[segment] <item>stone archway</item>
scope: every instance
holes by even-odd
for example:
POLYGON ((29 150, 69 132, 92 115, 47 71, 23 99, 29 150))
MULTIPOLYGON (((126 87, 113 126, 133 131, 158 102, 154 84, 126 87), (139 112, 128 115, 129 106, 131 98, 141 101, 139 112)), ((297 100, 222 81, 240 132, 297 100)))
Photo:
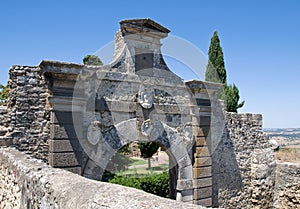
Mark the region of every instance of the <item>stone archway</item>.
MULTIPOLYGON (((178 177, 177 182, 172 182, 172 185, 178 185, 176 189, 177 190, 176 199, 181 200, 189 194, 188 190, 194 189, 192 184, 193 180, 192 160, 190 158, 191 152, 190 154, 179 132, 165 124, 164 124, 159 121, 151 122, 149 129, 148 136, 143 135, 140 131, 138 131, 136 119, 129 119, 118 124, 110 131, 102 135, 99 128, 94 135, 98 140, 94 145, 88 140, 82 140, 81 144, 84 150, 95 163, 102 168, 103 173, 108 162, 115 153, 123 146, 131 142, 146 141, 154 141, 163 146, 167 149, 167 153, 173 158, 174 162, 172 166, 176 166, 178 177)), ((98 126, 97 122, 91 122, 92 126, 98 126)), ((90 131, 93 128, 89 127, 90 131)))

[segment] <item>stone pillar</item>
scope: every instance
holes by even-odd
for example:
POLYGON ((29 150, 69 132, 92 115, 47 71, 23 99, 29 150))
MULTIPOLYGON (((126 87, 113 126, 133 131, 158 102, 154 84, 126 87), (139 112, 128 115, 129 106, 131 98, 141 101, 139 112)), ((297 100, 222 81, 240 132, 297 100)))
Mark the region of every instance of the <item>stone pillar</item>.
POLYGON ((221 87, 221 85, 212 83, 208 83, 201 81, 190 81, 185 83, 190 89, 193 94, 195 102, 195 106, 193 112, 193 136, 195 139, 194 160, 193 167, 193 185, 194 189, 193 198, 194 203, 200 205, 208 207, 212 207, 212 193, 213 189, 212 185, 212 151, 213 153, 212 144, 213 138, 216 134, 212 134, 212 127, 213 119, 212 104, 215 100, 214 96, 214 92, 218 91, 221 87))
POLYGON ((80 175, 82 174, 82 148, 78 140, 83 138, 82 119, 82 104, 84 103, 78 95, 74 96, 74 87, 79 73, 83 65, 78 65, 74 64, 43 61, 40 65, 40 67, 43 71, 46 81, 49 83, 48 88, 50 95, 47 102, 50 110, 50 130, 49 151, 48 162, 52 167, 61 168, 80 175))
MULTIPOLYGON (((54 167, 61 168, 72 172, 81 175, 82 149, 79 142, 79 138, 83 137, 82 129, 80 129, 82 126, 82 112, 71 112, 71 110, 57 108, 56 106, 59 99, 56 98, 51 100, 51 101, 55 108, 52 110, 51 115, 50 133, 49 148, 49 164, 54 167), (74 115, 76 118, 75 120, 74 115)), ((69 100, 59 100, 67 106, 69 100)))
POLYGON ((209 136, 210 116, 202 116, 200 111, 200 126, 197 133, 196 137, 196 141, 194 157, 193 173, 194 183, 194 203, 200 205, 208 207, 212 207, 212 162, 211 155, 209 147, 209 136))
POLYGON ((51 117, 49 149, 49 163, 51 166, 64 169, 80 175, 82 174, 82 158, 83 152, 79 140, 83 138, 83 132, 82 109, 83 103, 79 98, 77 102, 73 97, 56 96, 52 96, 49 100, 52 106, 51 117))

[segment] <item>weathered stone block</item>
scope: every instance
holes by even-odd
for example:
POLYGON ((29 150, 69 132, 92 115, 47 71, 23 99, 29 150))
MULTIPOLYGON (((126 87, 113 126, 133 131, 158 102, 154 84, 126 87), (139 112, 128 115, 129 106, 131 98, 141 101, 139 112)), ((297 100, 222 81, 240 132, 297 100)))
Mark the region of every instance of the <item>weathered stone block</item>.
POLYGON ((51 112, 51 114, 50 119, 52 123, 57 124, 82 124, 82 118, 83 116, 81 112, 72 112, 74 113, 67 111, 53 111, 55 112, 51 112))
POLYGON ((206 188, 194 189, 194 200, 197 200, 210 197, 212 196, 212 187, 204 187, 206 188))
POLYGON ((194 204, 200 205, 206 207, 212 207, 212 198, 203 198, 205 199, 195 200, 194 199, 194 204))
POLYGON ((206 146, 207 144, 206 139, 203 135, 202 137, 196 137, 196 146, 206 146))
POLYGON ((68 140, 49 140, 49 151, 52 152, 64 152, 77 151, 81 151, 82 149, 80 144, 78 140, 70 140, 66 139, 68 140))
POLYGON ((193 175, 195 179, 199 178, 208 177, 212 176, 212 170, 210 165, 209 167, 195 168, 193 168, 193 175))
POLYGON ((205 187, 212 186, 212 177, 208 177, 208 178, 195 179, 193 182, 194 188, 200 188, 205 187))
POLYGON ((64 167, 79 166, 80 164, 80 160, 82 159, 79 159, 81 155, 79 152, 76 154, 73 152, 69 152, 71 153, 50 153, 49 156, 49 164, 54 167, 64 167))
POLYGON ((206 126, 210 126, 211 122, 211 117, 209 116, 200 116, 200 125, 201 127, 206 126))
POLYGON ((196 147, 196 150, 194 156, 197 157, 208 157, 212 156, 210 154, 209 148, 206 146, 202 147, 196 147))
POLYGON ((209 133, 210 129, 210 127, 202 127, 198 129, 198 132, 197 137, 207 137, 209 133))
POLYGON ((186 202, 192 202, 193 200, 193 191, 195 190, 191 189, 189 190, 185 190, 181 191, 181 194, 182 198, 181 196, 181 201, 186 202))
POLYGON ((184 190, 189 190, 193 189, 193 181, 194 180, 190 179, 179 180, 181 179, 177 180, 177 187, 176 189, 181 191, 184 190))
POLYGON ((187 166, 191 165, 191 160, 189 155, 185 155, 184 157, 177 161, 178 165, 183 168, 183 167, 187 167, 187 166))
POLYGON ((191 165, 183 168, 179 168, 178 175, 178 179, 189 179, 193 178, 192 166, 191 165))
POLYGON ((66 124, 61 124, 63 125, 55 125, 51 126, 50 133, 50 138, 53 139, 74 139, 83 138, 83 134, 82 129, 84 128, 80 126, 76 126, 66 124), (76 129, 75 131, 75 127, 76 127, 76 129))
POLYGON ((212 158, 210 157, 201 157, 199 158, 195 158, 194 167, 200 167, 212 165, 212 158))

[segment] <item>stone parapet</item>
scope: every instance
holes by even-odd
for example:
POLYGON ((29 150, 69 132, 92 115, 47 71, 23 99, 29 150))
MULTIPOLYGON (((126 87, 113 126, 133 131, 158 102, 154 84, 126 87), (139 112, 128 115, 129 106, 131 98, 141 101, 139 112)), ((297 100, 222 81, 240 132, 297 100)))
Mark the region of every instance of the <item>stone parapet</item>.
POLYGON ((52 168, 41 161, 33 158, 12 148, 0 148, 0 208, 47 208, 51 209, 58 208, 70 209, 79 208, 137 208, 135 209, 144 208, 169 208, 188 209, 205 208, 199 205, 194 205, 160 197, 136 189, 108 183, 91 180, 64 170, 52 168))

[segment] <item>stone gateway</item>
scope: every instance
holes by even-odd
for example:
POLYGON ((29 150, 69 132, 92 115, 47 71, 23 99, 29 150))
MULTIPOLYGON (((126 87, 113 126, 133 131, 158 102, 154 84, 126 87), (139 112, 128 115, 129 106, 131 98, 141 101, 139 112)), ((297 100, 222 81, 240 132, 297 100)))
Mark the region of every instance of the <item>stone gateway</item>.
MULTIPOLYGON (((161 50, 161 39, 168 37, 169 30, 150 19, 135 19, 120 21, 120 28, 115 37, 115 48, 113 60, 110 64, 100 67, 52 61, 42 61, 37 67, 23 66, 12 66, 9 73, 10 94, 5 107, 0 108, 1 126, 0 146, 12 146, 25 153, 41 160, 53 167, 63 169, 91 179, 101 180, 108 162, 115 153, 124 146, 132 142, 156 142, 166 150, 170 160, 170 195, 175 200, 210 207, 241 208, 267 208, 272 207, 274 200, 275 171, 276 165, 272 149, 267 136, 262 133, 261 115, 223 113, 223 104, 215 95, 223 85, 196 80, 185 82, 170 70, 164 60, 161 50)), ((57 204, 60 199, 52 196, 34 195, 24 185, 19 185, 22 190, 23 206, 32 206, 38 204, 57 204), (29 199, 32 195, 36 198, 35 203, 29 199)), ((2 148, 0 156, 1 174, 16 171, 23 173, 19 166, 10 166, 14 159, 21 160, 15 152, 2 148)), ((6 185, 12 185, 11 181, 26 181, 18 175, 11 180, 3 179, 6 185)), ((54 195, 56 182, 52 181, 48 188, 53 188, 54 195)), ((45 189, 39 187, 39 194, 48 194, 45 189)), ((11 201, 0 195, 4 203, 11 201)), ((6 194, 10 189, 0 191, 6 194)), ((47 168, 43 164, 42 172, 47 168)), ((21 197, 16 194, 16 199, 21 197)), ((30 185, 34 188, 35 184, 30 185)))

